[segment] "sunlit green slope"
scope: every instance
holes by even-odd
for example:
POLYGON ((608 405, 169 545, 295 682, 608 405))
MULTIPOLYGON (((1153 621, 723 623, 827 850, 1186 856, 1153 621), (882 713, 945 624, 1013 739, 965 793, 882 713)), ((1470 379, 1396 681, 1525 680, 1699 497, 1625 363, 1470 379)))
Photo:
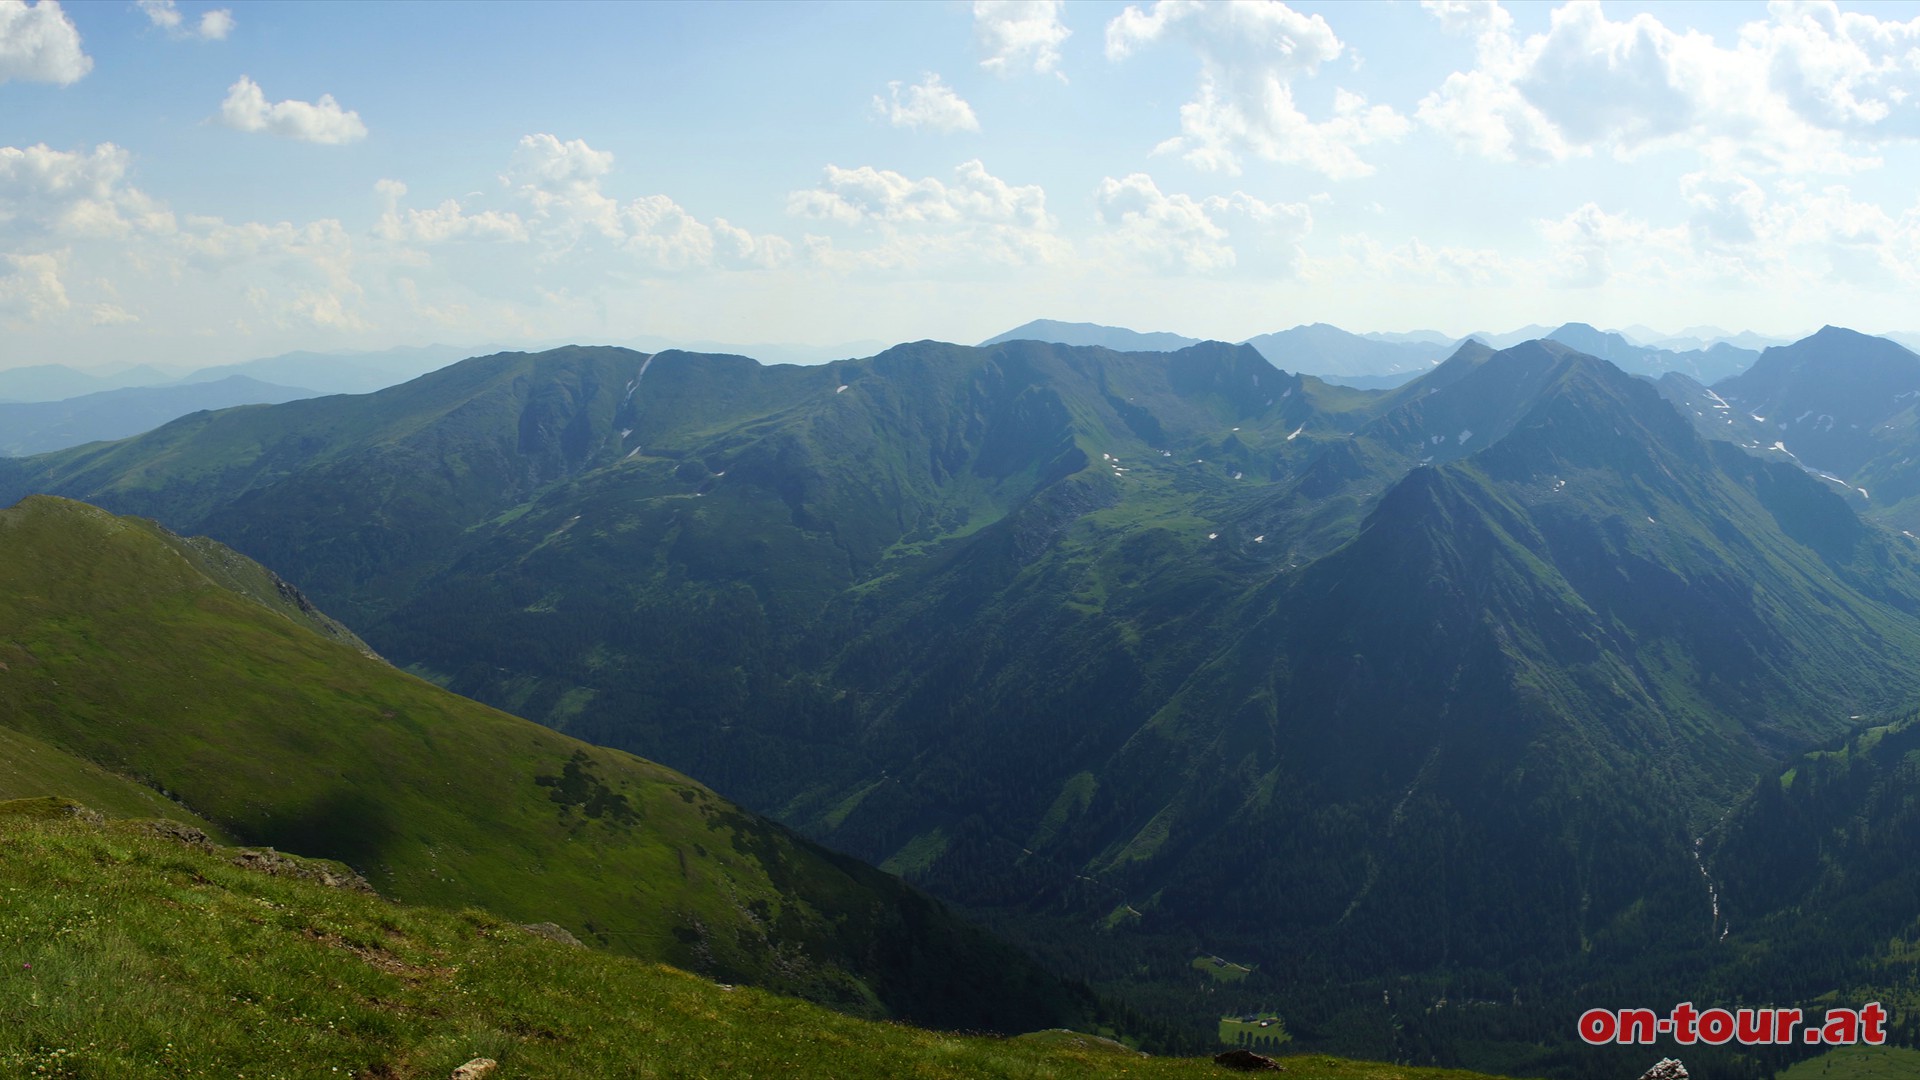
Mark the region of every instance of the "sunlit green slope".
POLYGON ((682 775, 616 751, 600 750, 445 692, 325 634, 326 620, 283 595, 280 611, 232 587, 272 579, 216 545, 180 539, 151 524, 56 498, 33 497, 0 515, 0 794, 81 796, 112 812, 203 820, 229 838, 347 862, 388 895, 414 903, 484 907, 512 920, 554 922, 609 950, 801 993, 860 1012, 971 1026, 1006 1027, 1073 1012, 1068 994, 1009 950, 950 919, 936 903, 853 861, 831 855, 728 803, 682 775))

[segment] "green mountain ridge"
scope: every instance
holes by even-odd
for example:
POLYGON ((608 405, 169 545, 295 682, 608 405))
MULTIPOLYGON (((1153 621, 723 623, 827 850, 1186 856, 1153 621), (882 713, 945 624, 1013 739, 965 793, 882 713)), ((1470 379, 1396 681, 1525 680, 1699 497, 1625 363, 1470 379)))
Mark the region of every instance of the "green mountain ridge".
POLYGON ((900 1016, 955 1026, 1016 1029, 1043 1017, 1072 1018, 1085 1003, 1020 957, 900 883, 740 810, 680 774, 615 751, 600 750, 452 695, 390 668, 270 573, 207 541, 185 541, 149 523, 46 496, 0 511, 0 627, 0 798, 66 795, 118 813, 170 816, 231 839, 345 861, 390 897, 442 907, 477 905, 522 922, 556 922, 606 949, 816 998, 863 1015, 900 1016))
POLYGON ((1171 1017, 1277 1002, 1309 1044, 1582 1075, 1549 1045, 1571 1037, 1552 1017, 1652 953, 1684 956, 1659 974, 1677 992, 1714 967, 1715 924, 1692 841, 1782 755, 1846 731, 1851 716, 1905 706, 1920 689, 1920 566, 1906 541, 1863 523, 1830 483, 1707 440, 1648 383, 1551 341, 1496 352, 1474 342, 1406 387, 1370 394, 1276 371, 1254 349, 1209 343, 1170 353, 1121 353, 1020 341, 975 349, 924 341, 820 368, 765 368, 743 358, 583 349, 481 358, 376 395, 201 417, 113 446, 11 463, 2 486, 95 498, 235 543, 309 590, 396 664, 560 730, 655 757, 854 855, 900 870, 1080 975, 1171 1017), (1523 1001, 1493 1020, 1382 1005, 1388 999, 1523 1001), (1257 972, 1233 988, 1193 987, 1193 955, 1227 955, 1257 972))
POLYGON ((1767 349, 1749 371, 1714 385, 1714 390, 1731 408, 1732 430, 1743 430, 1751 448, 1791 458, 1859 498, 1865 515, 1906 531, 1920 525, 1920 468, 1914 464, 1920 449, 1920 356, 1891 340, 1830 326, 1801 341, 1767 349))

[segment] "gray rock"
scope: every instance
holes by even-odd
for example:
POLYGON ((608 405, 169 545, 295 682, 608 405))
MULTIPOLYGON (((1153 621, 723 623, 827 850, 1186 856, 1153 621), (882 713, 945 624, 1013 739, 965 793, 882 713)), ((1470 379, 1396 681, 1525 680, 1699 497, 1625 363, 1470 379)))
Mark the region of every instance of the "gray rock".
POLYGON ((584 948, 583 943, 566 929, 552 922, 522 924, 522 929, 537 936, 559 943, 571 946, 584 948))
POLYGON ((232 863, 243 868, 275 876, 295 877, 316 882, 324 886, 371 894, 375 891, 360 875, 349 870, 340 874, 332 868, 313 860, 296 859, 269 849, 239 849, 231 859, 232 863))

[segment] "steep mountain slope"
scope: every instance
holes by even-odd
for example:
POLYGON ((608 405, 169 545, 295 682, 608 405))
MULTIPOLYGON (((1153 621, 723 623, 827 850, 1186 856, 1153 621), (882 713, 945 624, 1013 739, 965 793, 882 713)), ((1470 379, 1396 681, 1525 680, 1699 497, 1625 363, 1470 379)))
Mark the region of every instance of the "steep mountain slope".
POLYGON ((0 752, 0 782, 12 796, 106 793, 103 808, 138 812, 130 776, 237 840, 346 861, 389 896, 439 906, 479 905, 518 921, 556 922, 614 951, 800 993, 869 1015, 901 1015, 954 1026, 1019 1027, 1042 1015, 1070 1017, 1078 1001, 1010 950, 955 922, 935 903, 851 860, 831 855, 727 803, 684 776, 618 752, 596 749, 411 679, 365 653, 287 586, 215 544, 182 540, 150 524, 59 499, 34 497, 0 514, 0 752))
POLYGON ((1709 387, 1690 376, 1679 372, 1666 372, 1653 381, 1656 389, 1686 417, 1692 421, 1702 437, 1753 447, 1760 447, 1759 439, 1768 433, 1758 420, 1739 410, 1709 387))
MULTIPOLYGON (((0 1071, 9 1076, 318 1076, 445 1077, 476 1057, 492 1060, 496 1080, 668 1076, 891 1078, 1216 1077, 1224 1072, 1210 1060, 1150 1058, 1107 1038, 1054 1029, 1008 1039, 940 1033, 860 1020, 753 989, 719 984, 666 967, 571 946, 487 913, 411 907, 313 879, 340 875, 340 867, 217 847, 181 830, 156 830, 147 822, 94 823, 84 808, 49 799, 0 804, 0 879, 13 884, 0 908, 0 942, 8 943, 8 972, 0 982, 0 1071)), ((1298 1056, 1287 1061, 1288 1075, 1309 1080, 1475 1080, 1473 1074, 1298 1056)))
POLYGON ((1879 447, 1892 435, 1889 426, 1911 430, 1915 406, 1920 403, 1920 356, 1895 343, 1830 325, 1803 341, 1766 350, 1747 373, 1714 384, 1715 393, 1778 433, 1776 437, 1810 465, 1849 477, 1879 453, 1879 447))
POLYGON ((1200 339, 1164 332, 1140 332, 1124 328, 1088 323, 1073 323, 1039 318, 981 342, 983 347, 1011 341, 1030 340, 1077 346, 1093 346, 1120 351, 1175 351, 1200 343, 1200 339))
POLYGON ((564 497, 528 503, 529 496, 564 478, 580 478, 671 510, 684 498, 748 499, 778 527, 806 532, 851 573, 865 568, 899 540, 977 528, 1029 493, 1087 465, 1096 442, 1162 460, 1206 484, 1297 467, 1338 414, 1364 406, 1365 396, 1277 373, 1251 349, 1212 344, 1161 357, 1014 343, 983 351, 919 342, 864 360, 809 367, 763 367, 745 358, 587 348, 478 358, 362 399, 333 398, 185 419, 135 440, 5 464, 0 483, 7 493, 53 492, 159 518, 177 529, 208 532, 279 569, 363 627, 464 549, 487 541, 467 531, 513 509, 502 529, 539 504, 564 508, 564 497))
POLYGON ((276 403, 317 396, 315 391, 271 384, 242 375, 204 383, 110 390, 58 401, 22 404, 0 404, 0 455, 23 456, 138 434, 192 412, 261 403, 276 403))
POLYGON ((1868 502, 1867 513, 1901 529, 1920 529, 1920 416, 1920 357, 1895 342, 1836 327, 1829 327, 1793 345, 1768 349, 1748 373, 1715 385, 1714 391, 1750 418, 1760 433, 1755 441, 1845 485, 1868 502))
POLYGON ((288 574, 352 622, 365 621, 352 586, 375 583, 388 595, 404 588, 407 577, 458 540, 468 525, 515 504, 543 484, 620 455, 612 420, 647 357, 617 349, 579 349, 531 357, 511 352, 460 364, 363 398, 332 397, 186 417, 133 441, 81 448, 44 459, 32 482, 8 489, 13 498, 30 490, 59 493, 158 518, 181 531, 208 532, 288 574), (323 552, 311 558, 292 557, 313 541, 323 552))
MULTIPOLYGON (((1211 515, 1267 491, 1265 480, 1305 470, 1327 439, 1345 440, 1341 408, 1366 402, 1274 371, 1253 350, 1210 344, 1163 357, 1011 344, 984 351, 920 342, 832 372, 732 429, 677 424, 721 366, 765 385, 797 375, 709 358, 665 356, 655 362, 639 395, 632 456, 533 502, 525 512, 474 531, 459 558, 384 622, 375 637, 459 687, 599 741, 648 746, 727 789, 751 793, 758 806, 777 806, 822 781, 828 758, 855 752, 827 734, 848 721, 850 703, 810 674, 830 657, 834 641, 868 617, 843 605, 874 589, 890 597, 960 552, 993 548, 1032 560, 1082 513, 1120 503, 1158 528, 1193 532, 1195 499, 1211 515), (726 732, 715 732, 703 716, 729 716, 726 732)), ((841 761, 849 779, 866 775, 867 763, 841 761)))
POLYGON ((7 484, 89 494, 264 553, 399 664, 562 730, 657 757, 835 844, 963 900, 1076 970, 1188 1014, 1279 1000, 1302 1039, 1431 1057, 1570 1037, 1559 1017, 1587 987, 1652 955, 1712 949, 1717 927, 1692 843, 1776 758, 1920 692, 1920 572, 1907 542, 1864 525, 1826 480, 1704 440, 1648 383, 1551 341, 1496 352, 1474 341, 1404 388, 1368 394, 1277 371, 1253 349, 1210 343, 1156 355, 1016 342, 978 349, 922 342, 819 368, 765 368, 743 358, 583 349, 481 358, 379 394, 198 417, 124 443, 13 463, 7 484), (1191 988, 1195 954, 1228 955, 1261 971, 1238 988, 1191 988), (1433 1005, 1452 994, 1501 1003, 1495 1038, 1433 1005))
POLYGON ((1747 930, 1773 922, 1777 954, 1750 959, 1789 984, 1828 987, 1843 983, 1861 959, 1889 959, 1888 942, 1914 939, 1920 930, 1911 901, 1920 878, 1910 854, 1920 842, 1920 805, 1914 794, 1920 761, 1920 716, 1909 713, 1871 726, 1791 760, 1784 769, 1768 771, 1750 795, 1712 835, 1708 853, 1722 883, 1727 920, 1747 930))
MULTIPOLYGON (((924 571, 877 584, 849 603, 845 625, 869 628, 840 657, 828 682, 853 702, 809 734, 850 740, 869 764, 854 783, 818 766, 784 813, 837 844, 916 874, 946 895, 1001 912, 1038 944, 1070 938, 1053 913, 1104 917, 1105 934, 1060 948, 1064 955, 1230 955, 1288 975, 1258 992, 1286 1002, 1308 1034, 1338 1042, 1364 1007, 1325 1001, 1322 987, 1420 971, 1433 981, 1394 991, 1430 1003, 1465 985, 1476 996, 1566 1010, 1576 985, 1648 955, 1706 948, 1718 930, 1690 843, 1779 752, 1844 729, 1851 714, 1911 699, 1919 689, 1916 559, 1798 469, 1704 443, 1639 380, 1550 344, 1463 358, 1452 393, 1515 386, 1502 437, 1480 453, 1412 472, 1381 500, 1352 544, 1303 566, 1270 561, 1253 528, 1207 521, 1170 529, 1117 502, 1058 495, 1061 520, 1044 551, 1021 546, 1011 521, 983 531, 924 571)), ((1426 413, 1389 410, 1350 443, 1416 434, 1426 413)), ((1408 395, 1399 410, 1440 409, 1444 392, 1408 395)), ((1417 1021, 1399 1019, 1445 1045, 1448 1020, 1417 1021)), ((733 708, 728 723, 753 728, 751 710, 733 708)))
MULTIPOLYGON (((1077 631, 1016 607, 991 620, 999 640, 941 663, 909 653, 895 665, 936 679, 981 671, 952 704, 902 742, 928 748, 915 760, 888 759, 888 785, 828 818, 828 836, 874 858, 939 841, 960 860, 1021 848, 1094 877, 1155 920, 1233 934, 1242 949, 1300 934, 1325 956, 1361 946, 1402 950, 1395 963, 1439 962, 1449 940, 1477 957, 1548 955, 1597 932, 1639 900, 1650 874, 1683 894, 1691 868, 1684 842, 1687 816, 1727 799, 1778 750, 1839 729, 1848 713, 1915 693, 1915 558, 1860 524, 1844 504, 1795 470, 1704 444, 1644 386, 1603 364, 1536 345, 1487 359, 1488 376, 1511 384, 1506 361, 1532 375, 1531 405, 1506 436, 1471 459, 1415 470, 1386 494, 1351 544, 1295 572, 1268 577, 1243 596, 1222 566, 1128 567, 1157 586, 1184 581, 1178 601, 1139 613, 1110 591, 1104 618, 1077 631), (1536 832, 1546 809, 1600 846, 1528 884, 1500 869, 1521 835, 1543 856, 1564 842, 1536 832), (1500 886, 1450 908, 1427 860, 1443 851, 1464 877, 1500 886), (1025 752, 1005 787, 1035 793, 970 823, 960 811, 1025 752), (1474 928, 1434 922, 1451 908, 1509 940, 1474 939, 1474 928), (1592 875, 1595 858, 1637 863, 1630 877, 1592 875), (1256 836, 1286 857, 1234 860, 1256 836), (943 807, 929 794, 962 779, 967 790, 943 807), (1631 880, 1630 895, 1605 896, 1606 883, 1631 880), (1171 660, 1183 637, 1208 643, 1171 660), (1232 864, 1233 884, 1208 868, 1232 864)), ((959 869, 943 878, 937 860, 927 870, 952 893, 983 904, 959 869)), ((985 618, 950 630, 934 653, 990 632, 985 618)), ((904 701, 891 722, 910 723, 914 697, 861 686, 877 700, 904 701)), ((1031 597, 1045 587, 1045 562, 1009 592, 1031 597)), ((901 627, 886 623, 872 648, 901 649, 901 627)))

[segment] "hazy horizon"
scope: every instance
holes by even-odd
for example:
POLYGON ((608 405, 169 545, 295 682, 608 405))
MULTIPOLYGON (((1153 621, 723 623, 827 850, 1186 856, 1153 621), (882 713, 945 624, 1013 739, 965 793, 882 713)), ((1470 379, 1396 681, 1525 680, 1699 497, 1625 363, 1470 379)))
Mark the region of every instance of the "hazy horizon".
POLYGON ((199 367, 294 351, 374 350, 435 342, 663 339, 808 345, 927 338, 973 343, 1038 317, 1237 340, 1316 321, 1354 330, 1467 332, 1534 323, 1685 328, 1703 323, 1786 338, 1830 322, 1875 332, 1908 330, 1907 295, 1920 278, 1920 204, 1906 178, 1920 162, 1920 5, 1377 4, 576 5, 386 6, 172 2, 72 6, 0 3, 0 293, 1 365, 142 363, 199 367))

